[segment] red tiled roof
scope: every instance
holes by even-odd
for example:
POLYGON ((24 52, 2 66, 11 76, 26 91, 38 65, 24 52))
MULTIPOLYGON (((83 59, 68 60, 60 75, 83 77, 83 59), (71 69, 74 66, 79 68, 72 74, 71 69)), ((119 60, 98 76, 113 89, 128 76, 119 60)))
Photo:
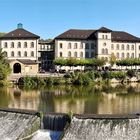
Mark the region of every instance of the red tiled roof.
POLYGON ((87 40, 94 39, 92 38, 96 39, 95 35, 94 34, 95 30, 83 30, 71 29, 61 34, 54 39, 80 39, 85 40, 86 39, 87 40))
POLYGON ((0 38, 1 39, 22 39, 23 38, 25 39, 34 38, 32 39, 36 38, 35 39, 41 38, 39 36, 32 33, 22 28, 20 28, 15 30, 14 30, 8 33, 1 37, 0 38))
POLYGON ((95 33, 98 32, 111 32, 112 41, 119 41, 117 42, 121 41, 134 42, 140 42, 140 38, 137 37, 130 34, 126 32, 120 31, 113 31, 107 28, 103 27, 102 27, 97 30, 83 30, 75 29, 71 29, 61 34, 54 39, 58 39, 73 40, 95 40, 97 39, 95 33))

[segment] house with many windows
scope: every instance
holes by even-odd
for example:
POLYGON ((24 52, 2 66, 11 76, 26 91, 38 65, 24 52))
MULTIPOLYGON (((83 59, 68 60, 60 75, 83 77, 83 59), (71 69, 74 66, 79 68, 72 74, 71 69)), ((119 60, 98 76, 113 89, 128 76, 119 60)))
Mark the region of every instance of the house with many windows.
POLYGON ((71 57, 79 59, 98 58, 102 58, 106 60, 106 65, 109 66, 109 61, 112 54, 117 58, 115 59, 134 58, 139 58, 140 56, 140 38, 137 37, 133 35, 123 31, 114 31, 105 27, 102 27, 96 30, 87 30, 71 29, 59 35, 55 38, 55 58, 71 58, 71 57))
POLYGON ((12 73, 21 73, 25 74, 30 73, 37 73, 38 71, 38 61, 37 63, 38 57, 38 41, 40 37, 39 36, 32 33, 28 31, 23 28, 21 22, 16 29, 0 37, 0 49, 1 47, 3 52, 4 51, 7 58, 9 62, 12 69, 12 73))

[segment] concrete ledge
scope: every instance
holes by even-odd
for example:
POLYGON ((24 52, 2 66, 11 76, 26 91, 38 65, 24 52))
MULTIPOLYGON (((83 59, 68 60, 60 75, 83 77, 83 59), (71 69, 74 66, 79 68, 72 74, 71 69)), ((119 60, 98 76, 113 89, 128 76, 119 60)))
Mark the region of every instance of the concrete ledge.
POLYGON ((93 114, 74 114, 73 116, 79 119, 138 119, 140 116, 140 114, 138 113, 136 114, 117 114, 113 115, 109 114, 102 114, 104 115, 100 114, 99 115, 93 114))
POLYGON ((8 108, 0 108, 0 111, 8 112, 13 113, 18 113, 23 114, 32 115, 36 116, 41 117, 39 112, 34 110, 28 110, 22 109, 8 108))

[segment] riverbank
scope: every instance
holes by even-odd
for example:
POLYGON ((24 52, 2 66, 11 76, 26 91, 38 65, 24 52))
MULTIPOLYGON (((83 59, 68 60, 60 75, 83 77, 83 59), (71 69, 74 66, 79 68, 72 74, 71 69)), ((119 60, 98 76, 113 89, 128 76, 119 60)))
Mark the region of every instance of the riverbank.
POLYGON ((138 73, 133 70, 129 70, 127 71, 93 71, 81 72, 65 73, 64 75, 60 75, 59 77, 59 73, 57 76, 39 77, 40 76, 27 76, 19 78, 19 79, 17 82, 18 85, 21 85, 25 87, 36 87, 52 85, 92 85, 108 83, 123 83, 134 82, 138 82, 140 81, 140 77, 138 73))

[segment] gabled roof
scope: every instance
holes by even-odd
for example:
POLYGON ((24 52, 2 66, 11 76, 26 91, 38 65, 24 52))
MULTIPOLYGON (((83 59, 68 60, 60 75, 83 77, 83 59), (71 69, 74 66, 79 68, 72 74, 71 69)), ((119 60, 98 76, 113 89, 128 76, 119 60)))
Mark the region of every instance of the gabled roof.
POLYGON ((102 32, 107 33, 107 32, 111 33, 111 38, 112 36, 111 40, 113 41, 120 42, 118 41, 125 42, 123 41, 130 42, 140 42, 140 38, 137 37, 126 32, 122 31, 114 31, 109 29, 105 27, 102 27, 97 30, 83 30, 75 29, 71 29, 61 34, 54 39, 58 39, 63 40, 61 39, 68 40, 94 40, 98 39, 96 37, 96 33, 98 32, 102 32))
POLYGON ((8 59, 9 64, 10 63, 14 61, 18 61, 23 64, 28 65, 34 65, 38 63, 34 60, 26 59, 8 59))
POLYGON ((35 39, 41 38, 39 36, 32 33, 22 28, 18 28, 18 29, 12 31, 4 35, 5 36, 0 37, 0 39, 23 39, 21 38, 25 39, 27 39, 34 38, 32 39, 36 38, 35 39))
POLYGON ((24 64, 28 65, 32 64, 36 64, 38 63, 34 60, 26 59, 18 59, 16 60, 24 64))
POLYGON ((125 42, 123 41, 134 42, 140 42, 140 38, 139 38, 128 33, 123 31, 113 31, 112 34, 112 41, 120 41, 125 42))
POLYGON ((102 27, 98 29, 97 32, 111 32, 113 31, 105 27, 102 27))
POLYGON ((75 39, 86 40, 84 39, 88 40, 92 39, 96 39, 95 35, 94 34, 95 30, 83 30, 75 29, 71 29, 61 34, 54 39, 75 39))

